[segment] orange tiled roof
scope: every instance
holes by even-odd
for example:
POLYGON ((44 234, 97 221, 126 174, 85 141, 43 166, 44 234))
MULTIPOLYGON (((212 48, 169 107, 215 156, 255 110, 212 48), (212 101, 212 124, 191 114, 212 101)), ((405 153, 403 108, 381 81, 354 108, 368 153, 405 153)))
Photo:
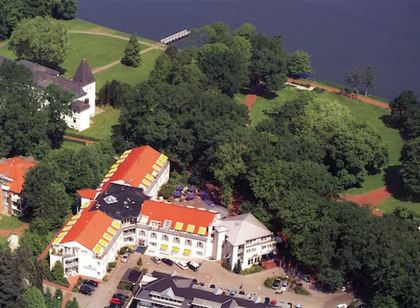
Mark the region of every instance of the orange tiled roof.
POLYGON ((76 217, 77 221, 72 225, 69 226, 70 221, 62 230, 62 232, 67 232, 63 230, 65 230, 67 226, 71 227, 64 236, 60 242, 61 243, 65 243, 75 241, 79 243, 88 249, 93 250, 94 248, 101 239, 105 233, 112 224, 113 223, 113 219, 102 212, 97 210, 93 211, 89 211, 89 209, 87 209, 82 212, 78 218, 76 217))
POLYGON ((122 181, 131 186, 136 187, 140 187, 142 186, 147 187, 154 179, 153 173, 159 171, 162 166, 166 163, 167 157, 151 147, 146 145, 125 151, 111 168, 105 178, 102 185, 99 188, 100 192, 106 190, 110 183, 118 181, 122 181))
POLYGON ((84 189, 77 190, 77 194, 82 198, 88 199, 90 200, 94 200, 96 196, 97 192, 95 189, 86 188, 84 189))
POLYGON ((36 163, 33 157, 29 157, 17 156, 19 157, 8 158, 10 159, 4 158, 0 160, 0 173, 9 178, 13 180, 12 182, 5 184, 8 185, 11 191, 15 193, 20 194, 23 188, 25 175, 31 168, 35 167, 36 163))
POLYGON ((171 225, 167 228, 191 233, 203 235, 207 234, 207 227, 212 224, 217 214, 217 212, 196 208, 194 207, 181 205, 173 203, 171 204, 149 200, 145 200, 141 210, 141 222, 148 224, 152 221, 159 221, 162 228, 165 220, 171 220, 171 225), (148 217, 147 222, 143 220, 146 215, 148 217), (203 228, 206 228, 205 233, 203 228))

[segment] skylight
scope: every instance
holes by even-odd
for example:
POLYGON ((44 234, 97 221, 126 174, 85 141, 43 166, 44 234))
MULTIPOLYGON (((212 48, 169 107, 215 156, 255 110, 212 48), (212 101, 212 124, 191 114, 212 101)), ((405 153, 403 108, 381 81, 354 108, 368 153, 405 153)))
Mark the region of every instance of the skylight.
POLYGON ((112 204, 117 202, 117 198, 115 196, 111 195, 108 196, 103 199, 107 204, 112 204))

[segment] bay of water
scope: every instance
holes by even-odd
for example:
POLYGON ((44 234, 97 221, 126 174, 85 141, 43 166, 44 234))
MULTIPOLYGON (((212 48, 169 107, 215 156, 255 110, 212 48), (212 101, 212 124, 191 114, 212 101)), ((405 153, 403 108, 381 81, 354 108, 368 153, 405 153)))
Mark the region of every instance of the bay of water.
POLYGON ((375 86, 372 93, 391 99, 404 89, 413 89, 420 95, 420 0, 79 0, 79 18, 112 28, 157 40, 186 28, 190 29, 217 21, 222 21, 235 28, 248 21, 256 25, 260 31, 269 35, 281 34, 287 51, 303 49, 309 53, 315 70, 312 78, 344 84, 344 72, 357 66, 361 67, 372 66, 376 75, 375 86))

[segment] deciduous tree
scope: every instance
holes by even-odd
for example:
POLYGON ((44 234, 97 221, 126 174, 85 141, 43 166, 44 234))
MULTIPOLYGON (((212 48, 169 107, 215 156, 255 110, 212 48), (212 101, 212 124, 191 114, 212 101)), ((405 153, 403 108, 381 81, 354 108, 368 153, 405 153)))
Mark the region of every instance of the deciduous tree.
POLYGON ((27 59, 46 66, 57 68, 64 60, 69 50, 68 41, 68 33, 64 26, 59 22, 50 17, 39 17, 39 16, 32 19, 26 19, 20 22, 11 35, 9 42, 9 49, 13 51, 19 59, 27 59))
POLYGON ((31 286, 33 287, 30 287, 25 291, 24 296, 28 308, 47 308, 45 301, 45 299, 43 293, 38 288, 31 286))
POLYGON ((302 50, 297 50, 289 57, 287 65, 288 70, 288 74, 293 77, 298 78, 307 77, 312 71, 312 67, 311 67, 309 55, 304 51, 302 50))

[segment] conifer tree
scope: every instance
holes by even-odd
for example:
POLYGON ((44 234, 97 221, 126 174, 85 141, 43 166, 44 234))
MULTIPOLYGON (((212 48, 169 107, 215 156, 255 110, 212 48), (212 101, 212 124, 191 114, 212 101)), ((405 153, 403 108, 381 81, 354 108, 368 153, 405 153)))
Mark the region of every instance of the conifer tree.
POLYGON ((137 37, 134 33, 130 37, 129 41, 126 48, 124 52, 124 56, 121 61, 121 63, 127 66, 136 67, 137 67, 141 64, 141 60, 140 47, 137 37))

